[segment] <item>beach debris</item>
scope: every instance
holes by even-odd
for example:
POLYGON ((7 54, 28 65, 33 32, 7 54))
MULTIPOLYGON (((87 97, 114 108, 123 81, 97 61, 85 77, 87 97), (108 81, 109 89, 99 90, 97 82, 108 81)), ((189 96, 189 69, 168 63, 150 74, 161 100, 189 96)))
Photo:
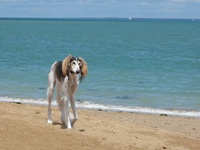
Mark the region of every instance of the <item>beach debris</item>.
POLYGON ((38 111, 36 112, 35 113, 35 114, 39 114, 41 112, 38 111))
POLYGON ((85 129, 79 129, 80 132, 85 132, 85 129))
POLYGON ((21 105, 23 103, 19 102, 9 102, 12 103, 21 105))
POLYGON ((163 149, 167 149, 167 147, 163 146, 163 149))
POLYGON ((168 148, 164 146, 161 148, 156 148, 155 150, 167 149, 168 148))
POLYGON ((169 116, 166 114, 160 114, 160 116, 169 116))

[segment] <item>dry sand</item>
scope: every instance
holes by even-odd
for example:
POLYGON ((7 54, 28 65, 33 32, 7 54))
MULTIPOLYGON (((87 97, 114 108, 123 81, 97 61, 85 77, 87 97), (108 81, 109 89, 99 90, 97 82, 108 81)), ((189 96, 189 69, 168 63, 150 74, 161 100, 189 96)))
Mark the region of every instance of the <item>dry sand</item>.
POLYGON ((36 106, 12 103, 0 103, 0 150, 25 150, 27 149, 40 150, 97 150, 161 150, 165 149, 170 150, 200 150, 200 118, 192 118, 178 117, 154 115, 129 113, 86 110, 78 109, 79 120, 76 123, 73 129, 63 129, 60 120, 60 113, 57 108, 53 108, 53 125, 46 124, 47 116, 47 107, 43 106, 36 106))

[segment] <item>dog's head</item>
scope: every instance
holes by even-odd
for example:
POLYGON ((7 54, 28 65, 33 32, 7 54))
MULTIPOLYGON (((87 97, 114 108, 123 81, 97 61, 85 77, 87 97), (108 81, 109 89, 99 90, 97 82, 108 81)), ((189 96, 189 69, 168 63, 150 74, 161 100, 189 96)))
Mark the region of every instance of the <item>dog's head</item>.
POLYGON ((68 75, 70 73, 76 74, 80 74, 80 81, 81 81, 86 77, 88 69, 87 64, 84 59, 80 57, 75 57, 70 55, 68 56, 63 60, 62 65, 62 71, 64 76, 68 75))

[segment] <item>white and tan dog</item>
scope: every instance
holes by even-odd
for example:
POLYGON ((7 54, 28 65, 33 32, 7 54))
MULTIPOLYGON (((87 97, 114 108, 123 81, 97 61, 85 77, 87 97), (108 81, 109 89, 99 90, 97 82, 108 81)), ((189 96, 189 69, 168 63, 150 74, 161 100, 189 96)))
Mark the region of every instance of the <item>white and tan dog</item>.
POLYGON ((54 63, 51 67, 48 77, 49 84, 47 89, 48 107, 48 119, 47 123, 52 124, 51 109, 51 105, 55 84, 57 87, 57 103, 59 108, 61 112, 61 120, 64 124, 64 127, 68 128, 72 128, 74 124, 78 119, 74 97, 74 95, 78 86, 79 81, 81 81, 86 77, 88 69, 87 63, 85 62, 83 58, 79 57, 78 58, 73 56, 69 55, 62 61, 54 62, 54 63), (70 102, 72 110, 73 115, 73 119, 70 118, 69 107, 69 102, 70 102))

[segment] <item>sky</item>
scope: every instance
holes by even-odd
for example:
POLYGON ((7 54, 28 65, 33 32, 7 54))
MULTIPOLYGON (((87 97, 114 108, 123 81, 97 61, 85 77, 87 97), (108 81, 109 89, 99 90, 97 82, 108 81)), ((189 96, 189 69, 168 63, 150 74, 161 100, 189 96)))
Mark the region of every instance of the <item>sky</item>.
POLYGON ((196 19, 200 19, 200 0, 0 0, 0 17, 9 17, 32 18, 66 18, 89 17, 94 18, 115 17, 124 18, 128 17, 141 18, 182 18, 184 19, 189 18, 196 19))

